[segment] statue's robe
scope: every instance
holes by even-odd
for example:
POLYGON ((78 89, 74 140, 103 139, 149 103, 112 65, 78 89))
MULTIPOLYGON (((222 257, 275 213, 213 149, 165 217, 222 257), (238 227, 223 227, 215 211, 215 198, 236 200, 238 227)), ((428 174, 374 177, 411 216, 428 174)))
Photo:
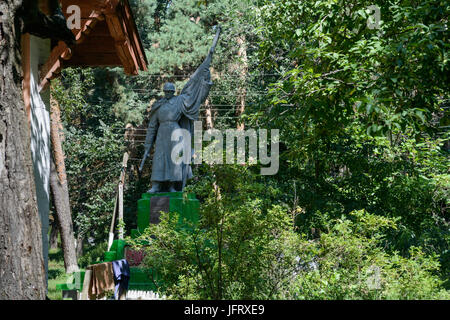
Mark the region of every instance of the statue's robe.
MULTIPOLYGON (((184 163, 176 164, 171 158, 173 148, 180 142, 171 140, 172 134, 175 129, 182 128, 188 130, 193 138, 193 123, 198 120, 201 105, 206 99, 212 85, 209 67, 211 62, 211 54, 209 54, 203 63, 200 65, 184 87, 180 95, 168 99, 164 98, 156 102, 153 106, 150 115, 150 120, 147 132, 145 145, 146 149, 155 144, 155 150, 152 167, 152 181, 163 182, 167 181, 174 182, 182 182, 182 187, 184 187, 186 181, 192 177, 192 170, 189 163, 184 163)), ((187 141, 184 143, 191 143, 191 141, 187 141)), ((190 157, 192 159, 192 151, 190 157)))

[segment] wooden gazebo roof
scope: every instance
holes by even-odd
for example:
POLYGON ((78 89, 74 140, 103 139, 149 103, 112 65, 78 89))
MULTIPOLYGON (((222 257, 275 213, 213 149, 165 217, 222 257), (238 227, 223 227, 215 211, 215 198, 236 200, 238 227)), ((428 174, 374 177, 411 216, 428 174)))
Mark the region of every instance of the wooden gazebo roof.
POLYGON ((137 75, 139 70, 147 70, 147 60, 130 7, 128 0, 61 0, 62 10, 67 19, 69 15, 66 9, 71 5, 78 5, 81 10, 81 29, 72 29, 76 39, 76 45, 70 49, 65 43, 61 42, 53 48, 49 58, 40 70, 40 89, 45 88, 51 79, 58 75, 63 67, 79 66, 88 67, 123 66, 125 74, 137 75))

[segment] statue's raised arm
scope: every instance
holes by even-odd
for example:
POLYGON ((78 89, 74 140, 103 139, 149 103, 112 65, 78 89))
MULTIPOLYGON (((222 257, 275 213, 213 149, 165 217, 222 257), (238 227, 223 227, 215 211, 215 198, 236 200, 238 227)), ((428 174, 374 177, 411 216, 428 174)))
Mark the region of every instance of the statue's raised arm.
POLYGON ((212 55, 215 51, 215 49, 219 39, 221 31, 221 28, 219 24, 217 27, 217 29, 216 34, 211 48, 209 54, 212 55))
POLYGON ((184 103, 183 106, 183 114, 191 120, 196 121, 198 118, 200 106, 206 99, 213 83, 211 81, 210 67, 212 56, 214 52, 220 36, 221 30, 220 26, 217 26, 216 34, 211 48, 208 55, 201 65, 197 69, 186 84, 180 94, 183 98, 184 103))

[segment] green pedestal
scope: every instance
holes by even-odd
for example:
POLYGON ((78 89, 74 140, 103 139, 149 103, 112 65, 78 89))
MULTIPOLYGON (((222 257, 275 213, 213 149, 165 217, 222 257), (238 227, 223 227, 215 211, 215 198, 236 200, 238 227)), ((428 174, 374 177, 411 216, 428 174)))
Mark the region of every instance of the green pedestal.
POLYGON ((175 212, 180 214, 180 218, 179 223, 181 228, 185 224, 186 220, 196 224, 199 219, 199 201, 196 199, 195 194, 188 194, 183 196, 183 192, 174 192, 170 193, 159 193, 153 194, 145 193, 139 201, 138 199, 138 210, 137 229, 131 231, 131 236, 134 238, 138 237, 151 223, 158 223, 158 217, 161 211, 169 214, 175 212))

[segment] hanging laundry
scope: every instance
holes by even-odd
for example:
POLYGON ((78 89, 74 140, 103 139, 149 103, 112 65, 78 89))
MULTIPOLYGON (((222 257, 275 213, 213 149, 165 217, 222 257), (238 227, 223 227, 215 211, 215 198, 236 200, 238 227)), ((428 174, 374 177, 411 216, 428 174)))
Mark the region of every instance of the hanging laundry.
POLYGON ((113 269, 114 275, 114 280, 115 286, 114 295, 116 300, 119 300, 128 289, 128 285, 130 276, 130 271, 128 262, 125 258, 121 260, 117 260, 112 262, 113 269))
POLYGON ((87 269, 92 270, 92 275, 91 280, 89 284, 89 288, 88 293, 90 301, 91 300, 99 299, 105 296, 108 291, 114 290, 114 286, 115 282, 114 280, 113 265, 111 262, 104 262, 106 263, 97 264, 89 266, 87 269))

